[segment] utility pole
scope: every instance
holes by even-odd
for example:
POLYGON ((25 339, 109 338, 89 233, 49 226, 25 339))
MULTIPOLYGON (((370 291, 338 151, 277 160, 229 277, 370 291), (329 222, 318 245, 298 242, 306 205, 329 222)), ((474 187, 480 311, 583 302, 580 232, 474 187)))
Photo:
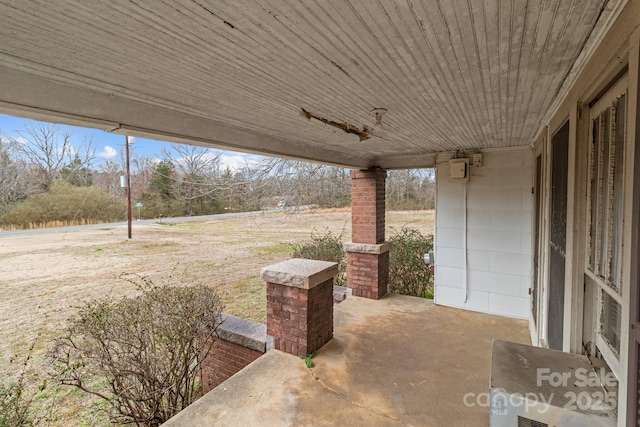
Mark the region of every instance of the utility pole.
POLYGON ((126 188, 127 210, 128 239, 132 239, 132 220, 131 197, 131 185, 130 168, 129 145, 129 136, 125 136, 126 140, 126 188))

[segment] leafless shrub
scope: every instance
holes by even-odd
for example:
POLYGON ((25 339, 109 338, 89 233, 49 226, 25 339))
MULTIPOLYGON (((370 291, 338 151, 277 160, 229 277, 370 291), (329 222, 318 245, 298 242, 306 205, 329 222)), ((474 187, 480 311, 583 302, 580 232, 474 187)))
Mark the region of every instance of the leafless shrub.
POLYGON ((164 422, 198 398, 200 386, 200 366, 210 349, 221 321, 222 305, 215 289, 205 286, 183 286, 171 284, 156 285, 146 277, 128 280, 139 286, 141 292, 139 296, 125 298, 119 301, 92 301, 81 307, 77 316, 69 320, 63 335, 57 339, 49 357, 53 371, 53 378, 62 384, 76 387, 108 402, 110 420, 114 423, 156 426, 164 422))
POLYGON ((338 262, 339 271, 333 282, 337 286, 347 286, 346 268, 347 270, 346 255, 342 242, 344 232, 337 236, 332 234, 330 230, 325 230, 324 235, 314 230, 311 237, 311 241, 300 244, 294 245, 293 250, 292 257, 297 258, 311 259, 323 261, 338 262))
POLYGON ((45 390, 48 382, 33 370, 33 355, 36 344, 41 337, 41 330, 32 342, 25 356, 21 357, 12 357, 9 362, 19 366, 18 373, 15 378, 7 378, 0 375, 0 426, 15 426, 28 427, 43 424, 49 421, 46 414, 34 405, 39 393, 45 390))

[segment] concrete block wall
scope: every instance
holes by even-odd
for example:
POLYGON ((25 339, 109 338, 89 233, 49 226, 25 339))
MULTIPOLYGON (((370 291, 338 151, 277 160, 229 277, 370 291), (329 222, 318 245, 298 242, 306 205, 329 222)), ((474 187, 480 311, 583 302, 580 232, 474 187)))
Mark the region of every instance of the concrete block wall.
POLYGON ((467 185, 467 300, 465 304, 464 235, 464 184, 449 182, 447 161, 438 164, 436 174, 437 189, 435 255, 435 303, 442 305, 519 318, 528 318, 529 308, 528 290, 530 285, 532 258, 531 250, 533 199, 532 188, 532 152, 528 149, 484 152, 484 168, 470 167, 470 181, 467 185))

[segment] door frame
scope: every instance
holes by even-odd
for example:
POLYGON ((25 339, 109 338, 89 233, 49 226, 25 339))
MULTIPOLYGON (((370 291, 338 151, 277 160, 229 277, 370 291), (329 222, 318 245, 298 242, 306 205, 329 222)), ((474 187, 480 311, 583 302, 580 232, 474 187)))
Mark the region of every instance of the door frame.
POLYGON ((547 153, 547 132, 544 132, 536 143, 532 152, 533 160, 532 175, 534 203, 533 202, 532 228, 534 232, 537 226, 538 236, 537 243, 535 233, 532 234, 531 252, 533 256, 531 271, 530 304, 532 303, 534 290, 537 290, 536 301, 536 307, 530 307, 529 320, 529 327, 532 345, 542 347, 547 347, 546 336, 546 326, 547 306, 546 302, 547 288, 547 252, 545 248, 548 243, 547 236, 548 216, 547 197, 548 193, 547 186, 547 175, 546 168, 548 164, 546 157, 547 153), (537 256, 537 284, 533 282, 536 278, 534 272, 536 267, 535 262, 537 256), (541 161, 541 167, 539 173, 537 169, 537 161, 539 157, 541 161), (534 323, 534 314, 532 310, 536 310, 536 320, 534 323), (539 206, 536 206, 536 198, 539 198, 539 206))
MULTIPOLYGON (((613 291, 590 271, 587 265, 587 253, 589 249, 589 239, 585 238, 584 242, 583 273, 586 280, 591 282, 596 290, 595 320, 594 343, 611 369, 619 380, 624 376, 623 366, 624 362, 623 353, 625 349, 625 343, 628 339, 628 330, 625 326, 627 317, 629 296, 629 286, 624 285, 629 282, 629 270, 631 258, 628 238, 622 238, 620 285, 619 291, 613 291), (621 308, 620 343, 620 350, 617 356, 601 336, 599 330, 602 312, 602 292, 606 292, 615 297, 621 308)), ((628 138, 629 96, 629 84, 628 73, 615 79, 605 93, 590 105, 588 114, 586 114, 590 130, 594 112, 597 116, 607 108, 621 93, 625 93, 627 102, 625 125, 626 129, 625 134, 628 138)), ((623 180, 622 195, 623 199, 622 236, 631 236, 630 224, 633 219, 631 212, 631 206, 633 202, 630 197, 631 193, 634 167, 630 149, 630 142, 627 137, 623 150, 623 180)), ((586 226, 583 234, 588 235, 588 221, 584 221, 586 226)), ((586 195, 587 207, 591 202, 589 194, 586 195)), ((588 139, 588 146, 591 146, 591 139, 588 139)))
MULTIPOLYGON (((638 399, 640 391, 640 353, 639 349, 640 341, 640 266, 637 261, 640 256, 640 167, 633 167, 632 177, 629 182, 632 187, 631 218, 629 226, 630 232, 630 259, 636 261, 631 263, 629 270, 629 289, 628 304, 624 304, 628 309, 626 319, 623 312, 623 327, 627 325, 628 335, 626 342, 621 342, 621 363, 623 354, 627 356, 624 375, 627 379, 626 390, 626 398, 623 404, 620 398, 619 416, 626 412, 626 426, 637 426, 640 421, 640 403, 638 399), (621 407, 626 403, 626 408, 621 407)), ((636 29, 631 39, 631 44, 629 52, 628 113, 627 140, 628 148, 625 154, 631 153, 628 164, 635 166, 640 164, 640 30, 636 29)))
POLYGON ((567 294, 571 294, 568 284, 568 266, 571 261, 572 247, 569 233, 572 228, 572 216, 570 191, 572 182, 570 178, 572 128, 572 121, 567 117, 561 124, 555 127, 549 138, 549 173, 548 237, 545 248, 548 252, 546 267, 548 269, 547 290, 546 342, 549 348, 566 351, 565 347, 569 330, 567 319, 571 317, 567 309, 567 294), (561 182, 555 183, 564 186, 564 200, 560 198, 555 199, 559 203, 558 207, 563 211, 554 211, 554 197, 562 187, 558 187, 557 191, 553 192, 554 178, 558 177, 561 182), (563 229, 552 230, 554 223, 554 216, 558 219, 563 217, 564 221, 563 229), (554 335, 553 344, 550 336, 551 330, 551 322, 559 328, 558 336, 554 335), (562 144, 567 146, 558 149, 557 155, 563 153, 563 158, 557 159, 554 153, 562 144), (552 262, 561 260, 561 264, 556 265, 557 269, 552 268, 552 262), (553 245, 561 243, 563 247, 554 249, 553 245), (563 237, 556 241, 554 237, 563 237), (562 282, 555 283, 556 278, 562 282))

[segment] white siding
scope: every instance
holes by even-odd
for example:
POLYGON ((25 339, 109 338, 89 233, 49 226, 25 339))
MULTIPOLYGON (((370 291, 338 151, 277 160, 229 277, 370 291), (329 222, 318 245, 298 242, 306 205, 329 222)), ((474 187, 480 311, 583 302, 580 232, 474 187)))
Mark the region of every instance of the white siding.
POLYGON ((531 271, 532 177, 531 150, 525 149, 508 151, 484 153, 484 168, 471 167, 471 177, 467 187, 467 273, 464 269, 464 184, 448 182, 448 162, 437 165, 437 176, 435 300, 437 304, 520 318, 528 318, 530 275, 531 271), (467 300, 465 304, 465 276, 467 289, 467 300))

